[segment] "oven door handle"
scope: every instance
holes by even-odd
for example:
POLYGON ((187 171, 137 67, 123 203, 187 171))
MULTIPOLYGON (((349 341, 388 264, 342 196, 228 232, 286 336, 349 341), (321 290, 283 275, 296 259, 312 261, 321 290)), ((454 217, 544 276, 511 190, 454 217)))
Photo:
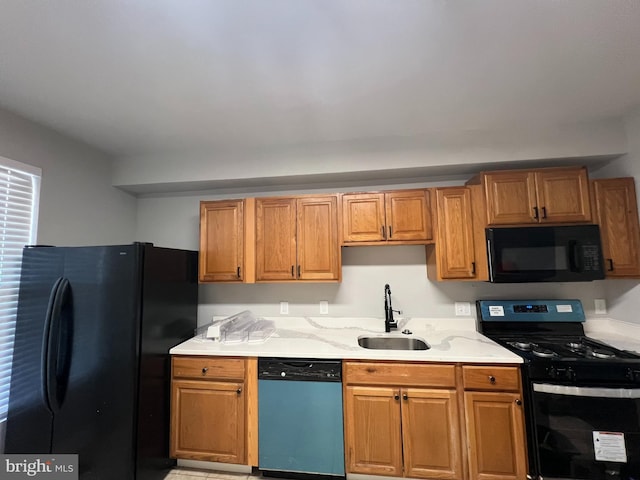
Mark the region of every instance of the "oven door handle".
POLYGON ((582 387, 562 385, 548 384, 533 383, 533 388, 534 392, 563 395, 586 397, 612 398, 627 399, 636 399, 640 398, 640 389, 614 388, 592 387, 582 387))

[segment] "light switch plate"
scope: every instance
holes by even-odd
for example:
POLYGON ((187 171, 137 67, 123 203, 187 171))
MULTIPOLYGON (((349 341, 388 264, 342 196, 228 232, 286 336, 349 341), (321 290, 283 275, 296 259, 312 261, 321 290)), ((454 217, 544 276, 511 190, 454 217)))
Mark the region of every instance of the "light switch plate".
POLYGON ((328 301, 321 301, 320 300, 319 305, 320 314, 327 314, 329 313, 328 308, 328 301))
POLYGON ((456 316, 470 316, 471 314, 470 302, 455 302, 455 312, 456 316))
POLYGON ((285 314, 285 315, 289 313, 289 307, 288 302, 284 301, 281 301, 280 304, 280 314, 285 314))
POLYGON ((605 299, 594 299, 595 314, 606 314, 607 312, 606 302, 605 299))

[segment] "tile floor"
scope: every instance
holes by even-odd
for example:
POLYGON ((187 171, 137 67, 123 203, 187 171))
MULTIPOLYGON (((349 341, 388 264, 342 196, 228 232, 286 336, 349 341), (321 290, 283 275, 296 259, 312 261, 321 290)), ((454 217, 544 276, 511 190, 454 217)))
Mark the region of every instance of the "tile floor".
POLYGON ((183 467, 175 467, 165 478, 165 480, 234 480, 262 480, 261 476, 242 473, 219 472, 208 470, 201 470, 183 467))

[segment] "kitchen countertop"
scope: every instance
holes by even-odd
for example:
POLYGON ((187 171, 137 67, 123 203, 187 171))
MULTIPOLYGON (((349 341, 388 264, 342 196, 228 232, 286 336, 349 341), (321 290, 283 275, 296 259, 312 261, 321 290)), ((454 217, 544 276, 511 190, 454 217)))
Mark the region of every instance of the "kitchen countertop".
POLYGON ((387 360, 513 364, 522 363, 522 358, 477 332, 474 319, 470 317, 437 319, 415 318, 399 319, 399 328, 389 333, 384 333, 384 320, 379 318, 284 317, 266 317, 275 322, 276 332, 262 343, 244 343, 226 344, 206 338, 194 337, 172 348, 169 353, 176 355, 252 356, 261 357, 320 358, 387 360), (400 332, 405 329, 412 330, 411 336, 422 339, 430 345, 429 350, 378 350, 361 348, 358 344, 358 336, 407 336, 400 332))
POLYGON ((640 325, 608 318, 594 318, 587 320, 584 326, 586 335, 611 345, 619 349, 629 351, 640 354, 640 325))

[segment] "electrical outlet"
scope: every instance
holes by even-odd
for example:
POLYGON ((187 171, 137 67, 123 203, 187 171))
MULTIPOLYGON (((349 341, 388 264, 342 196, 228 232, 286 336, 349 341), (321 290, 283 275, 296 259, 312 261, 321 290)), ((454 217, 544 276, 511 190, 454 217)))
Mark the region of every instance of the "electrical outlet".
POLYGON ((606 314, 607 312, 606 302, 605 299, 594 299, 595 314, 606 314))
POLYGON ((319 305, 320 314, 327 314, 329 313, 328 308, 328 301, 321 301, 320 300, 319 305))
POLYGON ((281 314, 285 315, 289 313, 289 307, 288 302, 284 301, 281 301, 280 304, 280 314, 281 314))
POLYGON ((470 316, 471 314, 470 303, 468 302, 455 302, 455 312, 456 316, 470 316))

